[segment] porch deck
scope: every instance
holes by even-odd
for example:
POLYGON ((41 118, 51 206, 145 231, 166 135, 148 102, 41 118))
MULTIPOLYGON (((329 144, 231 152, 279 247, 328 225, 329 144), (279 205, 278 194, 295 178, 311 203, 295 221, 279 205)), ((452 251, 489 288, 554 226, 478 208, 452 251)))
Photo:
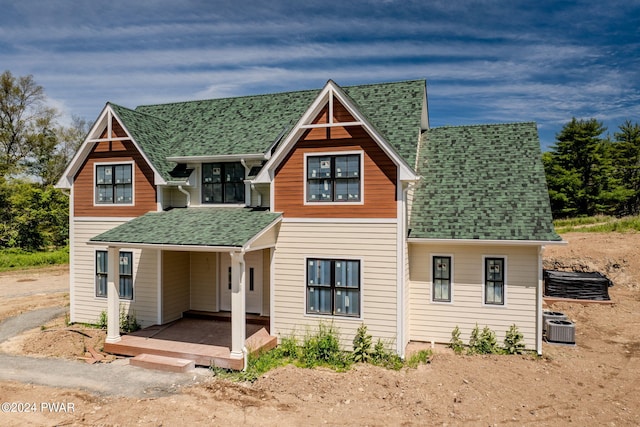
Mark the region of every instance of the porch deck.
MULTIPOLYGON (((198 365, 207 367, 213 365, 228 369, 241 370, 244 366, 244 359, 230 358, 231 334, 231 323, 223 313, 212 316, 199 315, 195 318, 185 317, 165 325, 155 325, 127 335, 122 336, 120 341, 116 343, 105 343, 104 351, 110 353, 129 356, 137 356, 141 354, 148 354, 192 360, 198 365)), ((275 347, 277 342, 276 337, 270 336, 264 326, 264 318, 257 318, 247 316, 245 346, 253 353, 263 350, 268 350, 275 347)))

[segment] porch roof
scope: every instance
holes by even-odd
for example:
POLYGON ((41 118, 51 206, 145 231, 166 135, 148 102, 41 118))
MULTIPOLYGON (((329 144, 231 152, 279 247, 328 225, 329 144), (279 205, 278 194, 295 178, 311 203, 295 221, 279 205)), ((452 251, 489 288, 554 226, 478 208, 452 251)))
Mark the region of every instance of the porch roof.
POLYGON ((281 214, 262 210, 255 210, 251 208, 211 207, 201 207, 199 208, 182 208, 161 212, 151 212, 98 235, 90 239, 90 243, 97 244, 108 244, 132 246, 162 246, 191 248, 196 247, 219 247, 238 248, 245 247, 281 220, 281 214))

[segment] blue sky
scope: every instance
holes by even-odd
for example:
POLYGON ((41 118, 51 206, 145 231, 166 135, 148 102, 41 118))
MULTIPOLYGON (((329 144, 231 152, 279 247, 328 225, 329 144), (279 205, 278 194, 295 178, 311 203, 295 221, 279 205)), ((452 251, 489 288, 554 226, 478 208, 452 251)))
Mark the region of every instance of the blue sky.
POLYGON ((426 78, 431 126, 528 121, 537 121, 543 149, 552 144, 558 131, 573 117, 601 119, 612 134, 626 119, 640 123, 640 0, 576 1, 462 1, 326 0, 309 2, 284 0, 250 1, 160 0, 99 2, 74 0, 0 0, 0 71, 9 70, 16 76, 31 74, 45 90, 51 104, 61 111, 63 124, 73 115, 94 121, 107 100, 132 108, 136 105, 316 88, 322 87, 328 79, 347 85, 426 78))

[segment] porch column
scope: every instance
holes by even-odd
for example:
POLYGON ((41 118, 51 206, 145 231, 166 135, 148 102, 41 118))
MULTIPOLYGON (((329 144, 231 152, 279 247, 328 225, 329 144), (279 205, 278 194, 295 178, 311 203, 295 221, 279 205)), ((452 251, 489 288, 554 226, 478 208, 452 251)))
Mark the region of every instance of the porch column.
POLYGON ((121 341, 119 325, 119 247, 108 247, 108 263, 107 286, 107 332, 106 343, 115 343, 121 341))
POLYGON ((240 359, 244 357, 243 349, 245 344, 246 336, 246 313, 245 290, 245 269, 244 254, 239 252, 230 252, 231 260, 232 286, 231 293, 231 331, 232 335, 231 358, 240 359))

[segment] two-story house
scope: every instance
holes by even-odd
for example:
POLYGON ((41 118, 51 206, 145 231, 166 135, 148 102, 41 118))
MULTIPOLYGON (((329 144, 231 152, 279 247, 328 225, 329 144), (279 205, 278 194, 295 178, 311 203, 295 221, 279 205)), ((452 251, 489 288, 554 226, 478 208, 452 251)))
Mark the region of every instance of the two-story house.
POLYGON ((466 336, 476 324, 493 328, 501 340, 512 323, 523 333, 527 347, 542 352, 542 252, 544 245, 561 241, 553 227, 535 123, 503 124, 429 128, 425 80, 414 81, 342 87, 329 80, 324 89, 136 107, 135 111, 108 102, 57 186, 70 189, 70 316, 72 322, 94 322, 105 309, 108 315, 107 342, 119 342, 118 314, 121 307, 133 311, 143 326, 172 322, 188 310, 231 313, 231 358, 243 358, 246 312, 268 316, 271 336, 302 335, 321 321, 333 321, 347 344, 363 321, 374 338, 386 340, 403 356, 409 341, 448 342, 456 324, 466 336))

